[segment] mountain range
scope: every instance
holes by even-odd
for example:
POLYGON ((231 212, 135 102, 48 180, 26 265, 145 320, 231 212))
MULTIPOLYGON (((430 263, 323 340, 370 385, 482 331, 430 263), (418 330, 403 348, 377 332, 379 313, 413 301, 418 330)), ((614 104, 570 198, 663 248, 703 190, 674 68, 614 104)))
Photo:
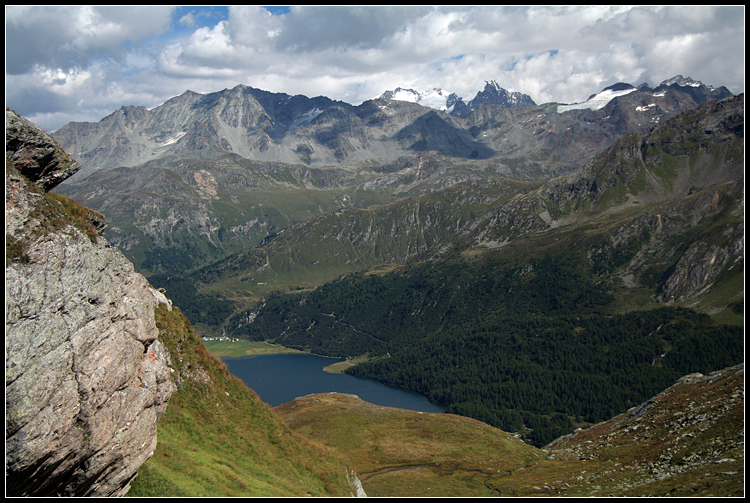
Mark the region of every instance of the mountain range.
MULTIPOLYGON (((374 165, 423 152, 434 152, 451 157, 469 159, 513 158, 534 155, 553 169, 560 164, 548 150, 570 141, 570 135, 591 137, 592 147, 603 147, 634 128, 643 128, 711 99, 721 99, 732 94, 725 88, 714 89, 682 79, 650 89, 646 84, 635 88, 626 84, 612 85, 597 95, 607 97, 605 114, 595 112, 605 107, 600 98, 596 106, 547 104, 538 106, 526 95, 505 91, 492 80, 464 108, 469 112, 455 113, 455 102, 449 114, 435 109, 400 100, 404 93, 387 92, 380 98, 356 106, 322 97, 311 98, 264 91, 241 85, 223 91, 203 95, 189 91, 154 108, 125 106, 96 123, 70 123, 52 134, 65 149, 74 155, 82 167, 75 180, 83 178, 95 171, 135 166, 172 156, 195 155, 208 158, 232 152, 248 159, 315 166, 374 165), (565 114, 570 108, 576 106, 577 114, 565 114), (622 87, 637 92, 622 93, 622 87), (630 98, 617 99, 628 93, 630 98), (484 113, 471 113, 482 108, 484 113), (614 88, 618 93, 608 94, 614 88)), ((569 155, 561 162, 571 164, 582 159, 569 155)))
MULTIPOLYGON (((542 182, 519 182, 503 178, 475 177, 427 191, 412 190, 409 197, 367 208, 341 208, 287 228, 257 248, 248 249, 195 272, 202 282, 240 282, 246 284, 276 282, 293 271, 300 284, 310 284, 368 267, 443 256, 468 249, 499 250, 546 233, 559 240, 562 232, 590 227, 589 235, 603 234, 598 243, 584 252, 594 267, 623 277, 617 282, 632 287, 654 282, 645 277, 644 262, 662 271, 675 267, 673 280, 664 283, 664 297, 683 299, 694 295, 719 273, 703 271, 694 287, 677 287, 680 268, 677 261, 690 242, 681 237, 685 232, 693 234, 699 221, 721 214, 726 249, 727 256, 737 257, 743 248, 737 240, 744 234, 741 221, 725 221, 730 213, 736 215, 740 208, 744 159, 742 155, 742 96, 718 102, 710 102, 694 110, 692 115, 674 117, 642 135, 628 134, 600 153, 577 172, 542 182), (309 276, 303 281, 301 270, 309 276), (717 196, 726 193, 726 200, 717 196)), ((421 170, 437 178, 443 174, 435 162, 421 164, 421 170)), ((715 248, 695 244, 696 257, 715 248)), ((705 263, 726 264, 723 258, 704 256, 705 263)))
POLYGON ((468 181, 425 194, 366 209, 344 209, 292 226, 266 243, 195 271, 190 277, 208 290, 228 292, 233 299, 256 295, 256 305, 229 318, 223 327, 229 334, 342 357, 369 354, 370 361, 353 366, 348 372, 417 391, 455 413, 471 416, 510 432, 530 426, 529 440, 539 446, 566 432, 565 420, 550 425, 552 410, 596 422, 630 407, 680 375, 706 364, 701 372, 742 362, 742 335, 737 326, 722 334, 709 318, 693 317, 673 306, 689 307, 733 325, 743 323, 744 217, 744 96, 706 103, 642 133, 626 135, 598 154, 578 172, 536 183, 519 183, 501 179, 468 181), (691 354, 705 343, 711 351, 691 354))
POLYGON ((624 134, 644 131, 663 120, 710 100, 731 95, 725 88, 715 89, 681 79, 653 88, 623 84, 607 88, 596 96, 617 94, 602 107, 602 99, 590 98, 597 106, 560 112, 557 104, 509 106, 508 93, 491 81, 470 103, 475 109, 464 117, 397 99, 380 98, 355 106, 321 97, 311 98, 268 92, 244 86, 204 95, 188 91, 153 109, 124 107, 96 123, 69 123, 53 135, 82 165, 81 171, 57 189, 111 216, 105 235, 145 272, 165 271, 165 264, 177 263, 181 270, 192 269, 254 246, 292 225, 340 208, 364 208, 473 179, 506 178, 531 182, 575 171, 624 134))

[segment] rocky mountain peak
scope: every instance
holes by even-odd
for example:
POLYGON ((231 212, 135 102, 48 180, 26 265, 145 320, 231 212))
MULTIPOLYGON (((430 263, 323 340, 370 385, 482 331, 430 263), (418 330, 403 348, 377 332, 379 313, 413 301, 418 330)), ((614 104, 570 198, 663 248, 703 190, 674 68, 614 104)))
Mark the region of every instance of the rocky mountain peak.
MULTIPOLYGON (((635 89, 635 87, 628 83, 620 82, 606 87, 601 91, 614 91, 612 92, 629 91, 635 89)), ((593 94, 590 98, 596 95, 597 94, 593 94)))
POLYGON ((467 105, 473 110, 480 106, 497 104, 509 107, 513 107, 527 105, 537 105, 528 95, 518 92, 512 92, 505 89, 498 85, 494 80, 486 81, 484 89, 478 93, 467 105))
MULTIPOLYGON (((686 78, 681 75, 676 76, 671 78, 663 81, 660 85, 665 86, 675 85, 684 86, 699 87, 703 85, 700 81, 697 81, 689 77, 686 78)), ((710 87, 711 86, 705 86, 710 87)))

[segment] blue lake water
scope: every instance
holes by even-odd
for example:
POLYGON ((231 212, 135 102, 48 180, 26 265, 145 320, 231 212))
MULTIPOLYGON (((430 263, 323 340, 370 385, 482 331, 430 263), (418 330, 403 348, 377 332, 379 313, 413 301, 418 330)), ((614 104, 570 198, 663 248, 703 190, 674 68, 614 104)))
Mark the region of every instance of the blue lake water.
POLYGON ((425 396, 414 392, 386 385, 374 380, 356 377, 345 374, 335 374, 324 371, 323 367, 345 360, 319 356, 306 353, 278 353, 239 357, 221 357, 230 371, 258 394, 262 401, 272 407, 289 402, 299 397, 315 393, 337 392, 358 395, 362 400, 378 405, 427 412, 443 412, 443 408, 429 402, 425 396))

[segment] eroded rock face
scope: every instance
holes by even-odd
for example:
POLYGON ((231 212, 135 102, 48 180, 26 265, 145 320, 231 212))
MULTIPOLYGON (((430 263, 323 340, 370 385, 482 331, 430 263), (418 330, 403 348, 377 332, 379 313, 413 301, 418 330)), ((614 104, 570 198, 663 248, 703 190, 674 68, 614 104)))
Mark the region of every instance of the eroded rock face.
MULTIPOLYGON (((10 256, 6 247, 6 491, 7 495, 117 496, 125 494, 140 465, 152 454, 156 444, 156 422, 164 412, 175 385, 169 380, 170 370, 164 360, 153 312, 160 302, 169 302, 141 276, 124 256, 101 237, 94 239, 72 224, 60 228, 44 229, 49 220, 36 211, 49 195, 37 189, 14 162, 10 151, 5 157, 12 160, 6 168, 6 240, 24 244, 23 254, 10 256)), ((60 171, 41 162, 37 179, 55 180, 60 171)), ((35 146, 21 141, 12 145, 21 145, 25 157, 39 159, 35 146)), ((16 115, 13 121, 28 122, 16 115)), ((44 180, 39 186, 50 186, 44 180)))

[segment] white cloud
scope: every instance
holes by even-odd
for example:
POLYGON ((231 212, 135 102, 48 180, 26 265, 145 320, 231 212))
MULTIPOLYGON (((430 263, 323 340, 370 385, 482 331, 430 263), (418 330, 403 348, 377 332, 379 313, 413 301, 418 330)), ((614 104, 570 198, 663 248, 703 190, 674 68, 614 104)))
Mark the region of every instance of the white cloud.
POLYGON ((231 39, 233 44, 238 47, 253 47, 259 50, 263 50, 267 48, 272 37, 269 36, 269 32, 280 32, 282 20, 279 16, 271 16, 271 14, 260 6, 238 6, 230 7, 227 22, 227 32, 231 39))
POLYGON ((678 73, 714 85, 727 85, 734 93, 744 92, 744 7, 698 7, 554 6, 550 7, 314 6, 291 7, 287 13, 272 15, 259 5, 222 8, 190 7, 26 7, 6 7, 6 104, 23 114, 44 118, 43 127, 56 128, 64 124, 66 116, 95 121, 124 104, 154 106, 187 90, 210 92, 243 84, 275 92, 312 96, 323 95, 357 104, 398 86, 424 90, 437 86, 470 99, 490 78, 510 90, 525 92, 538 102, 577 102, 617 81, 655 84, 678 73))
POLYGON ((194 27, 196 23, 194 16, 192 12, 189 12, 183 16, 179 19, 178 23, 184 26, 190 27, 194 27))
POLYGON ((231 64, 233 54, 236 49, 232 44, 230 39, 226 32, 226 22, 222 21, 212 29, 206 28, 200 28, 193 33, 182 45, 182 52, 181 56, 189 60, 194 59, 210 63, 218 64, 222 63, 227 64, 231 64))
POLYGON ((6 73, 13 74, 28 72, 36 65, 67 69, 76 66, 85 68, 93 58, 110 58, 119 60, 126 51, 123 47, 124 43, 136 44, 147 38, 160 34, 169 28, 171 7, 154 7, 72 6, 7 6, 6 11, 6 73))

